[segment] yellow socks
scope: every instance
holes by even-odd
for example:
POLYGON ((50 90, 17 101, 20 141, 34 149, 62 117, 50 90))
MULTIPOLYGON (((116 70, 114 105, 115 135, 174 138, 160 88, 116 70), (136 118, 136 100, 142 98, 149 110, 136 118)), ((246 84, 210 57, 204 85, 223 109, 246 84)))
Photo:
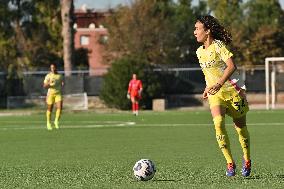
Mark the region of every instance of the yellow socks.
POLYGON ((46 113, 47 124, 47 128, 48 130, 52 130, 51 123, 50 124, 51 116, 51 112, 47 110, 46 113))
MULTIPOLYGON (((61 114, 61 109, 57 109, 55 114, 54 127, 57 129, 59 129, 59 121, 61 114)), ((48 111, 47 109, 46 114, 47 124, 47 128, 48 130, 52 130, 51 121, 51 111, 48 111)))
POLYGON ((61 114, 61 109, 57 109, 56 112, 54 124, 56 129, 59 129, 59 121, 61 114))
POLYGON ((244 159, 248 161, 249 159, 250 161, 250 138, 247 128, 247 126, 245 126, 241 128, 237 127, 235 127, 236 130, 239 136, 239 141, 241 145, 244 155, 244 159))
POLYGON ((233 160, 230 149, 230 143, 225 127, 225 117, 224 117, 220 115, 213 118, 214 126, 215 124, 216 137, 219 147, 221 150, 228 164, 229 163, 233 163, 233 160))

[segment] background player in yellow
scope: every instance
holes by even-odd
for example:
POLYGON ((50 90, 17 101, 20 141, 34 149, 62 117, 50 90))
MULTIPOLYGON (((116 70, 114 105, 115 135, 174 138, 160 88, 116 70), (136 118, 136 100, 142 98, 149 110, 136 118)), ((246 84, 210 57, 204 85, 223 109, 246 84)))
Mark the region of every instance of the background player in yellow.
POLYGON ((52 63, 50 66, 50 73, 48 73, 45 77, 43 84, 44 88, 48 89, 46 98, 47 108, 46 114, 47 124, 47 128, 48 130, 52 130, 51 119, 51 114, 53 109, 54 103, 56 106, 56 112, 54 122, 54 127, 59 130, 59 121, 61 114, 63 101, 62 94, 62 88, 64 84, 62 75, 60 75, 57 71, 57 69, 56 64, 52 63))
POLYGON ((243 151, 243 159, 242 176, 249 176, 251 171, 250 148, 250 139, 246 124, 246 114, 249 109, 245 94, 245 85, 240 76, 234 63, 232 58, 233 54, 227 49, 225 45, 230 43, 232 39, 231 35, 223 26, 219 24, 218 20, 210 15, 199 18, 195 24, 194 34, 198 42, 204 44, 198 48, 196 52, 198 59, 206 80, 206 87, 203 94, 203 99, 208 99, 216 133, 216 138, 219 146, 227 162, 227 167, 226 176, 234 176, 236 167, 235 163, 230 150, 230 142, 225 127, 225 113, 233 118, 234 125, 239 137, 239 141, 243 151))

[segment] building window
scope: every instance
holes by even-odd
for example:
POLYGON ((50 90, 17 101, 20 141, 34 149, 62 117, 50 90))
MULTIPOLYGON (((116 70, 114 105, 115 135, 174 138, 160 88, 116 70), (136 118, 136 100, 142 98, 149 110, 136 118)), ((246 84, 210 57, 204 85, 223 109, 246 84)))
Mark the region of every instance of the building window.
POLYGON ((84 35, 80 36, 80 44, 83 45, 89 45, 89 38, 91 38, 87 35, 84 35))

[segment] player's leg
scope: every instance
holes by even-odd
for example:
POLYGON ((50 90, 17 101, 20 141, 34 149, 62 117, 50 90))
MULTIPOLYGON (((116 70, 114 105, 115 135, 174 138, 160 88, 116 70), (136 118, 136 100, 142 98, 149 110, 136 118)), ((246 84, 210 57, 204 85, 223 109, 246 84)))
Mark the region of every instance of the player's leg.
POLYGON ((139 100, 137 96, 135 98, 135 115, 138 116, 139 104, 139 100))
POLYGON ((234 125, 239 137, 239 141, 241 145, 243 153, 243 165, 242 172, 243 176, 249 176, 250 174, 251 169, 250 150, 250 137, 249 133, 247 129, 246 120, 246 114, 249 110, 249 108, 248 103, 246 99, 245 92, 243 91, 242 90, 239 94, 234 97, 228 106, 228 110, 227 112, 233 119, 234 125))
POLYGON ((59 120, 61 116, 62 109, 63 103, 61 95, 57 95, 55 102, 56 100, 56 112, 55 116, 54 125, 56 129, 59 129, 59 120))
POLYGON ((233 119, 235 126, 235 128, 239 136, 239 141, 241 145, 243 152, 244 156, 242 157, 246 160, 250 160, 250 137, 246 124, 246 116, 243 116, 243 117, 235 119, 233 119))
POLYGON ((246 116, 242 116, 244 117, 232 119, 234 120, 235 128, 237 132, 239 137, 239 141, 241 145, 243 153, 243 160, 242 175, 245 176, 249 176, 251 171, 251 167, 250 148, 250 137, 246 124, 246 116))
POLYGON ((48 130, 52 130, 51 123, 51 117, 53 106, 53 104, 54 100, 52 95, 47 95, 46 99, 47 109, 46 114, 47 128, 48 130))
POLYGON ((249 107, 243 90, 233 100, 232 106, 229 108, 231 112, 233 119, 233 123, 234 121, 235 128, 239 136, 239 141, 243 150, 244 156, 243 158, 247 161, 250 160, 250 138, 249 133, 247 129, 246 120, 246 115, 249 110, 249 107))
POLYGON ((225 126, 225 119, 226 109, 224 103, 217 97, 213 97, 215 96, 209 98, 210 107, 213 120, 215 128, 217 142, 226 160, 227 164, 227 170, 226 175, 229 176, 234 176, 235 174, 235 169, 236 167, 233 159, 232 156, 230 148, 230 143, 227 132, 225 126))
POLYGON ((135 116, 136 114, 136 103, 135 96, 133 95, 131 95, 132 108, 132 112, 135 116))
POLYGON ((226 111, 225 107, 221 106, 216 106, 211 108, 211 112, 213 119, 214 125, 215 127, 216 137, 219 147, 221 150, 228 164, 229 163, 233 163, 233 160, 230 149, 230 143, 225 126, 225 111, 226 111))

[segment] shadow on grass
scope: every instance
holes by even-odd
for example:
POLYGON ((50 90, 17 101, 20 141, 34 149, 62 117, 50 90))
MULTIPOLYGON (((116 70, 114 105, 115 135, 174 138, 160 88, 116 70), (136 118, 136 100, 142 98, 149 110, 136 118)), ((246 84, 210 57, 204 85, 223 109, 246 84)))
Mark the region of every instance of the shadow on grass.
POLYGON ((276 175, 277 178, 284 179, 284 175, 282 174, 280 175, 276 175))
POLYGON ((177 180, 171 179, 156 179, 152 181, 155 182, 178 182, 182 180, 182 179, 177 180))
POLYGON ((262 178, 258 175, 253 175, 255 176, 245 177, 245 179, 251 180, 255 180, 260 179, 262 178))

